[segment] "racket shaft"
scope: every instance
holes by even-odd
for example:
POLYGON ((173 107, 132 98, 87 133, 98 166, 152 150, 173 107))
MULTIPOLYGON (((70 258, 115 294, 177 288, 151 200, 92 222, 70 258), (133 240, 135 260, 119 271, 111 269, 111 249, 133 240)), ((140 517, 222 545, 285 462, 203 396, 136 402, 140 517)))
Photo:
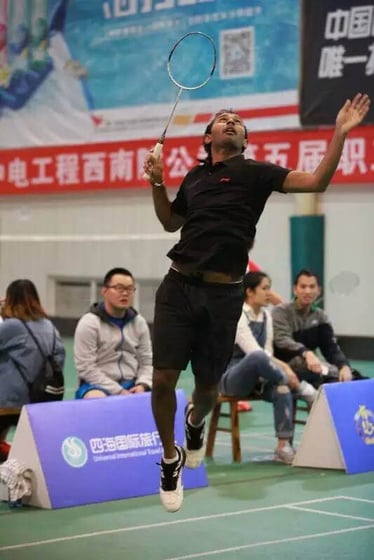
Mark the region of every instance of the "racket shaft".
MULTIPOLYGON (((154 147, 152 151, 152 154, 153 156, 156 160, 160 158, 162 151, 163 145, 161 142, 157 142, 154 147)), ((143 179, 145 180, 149 180, 150 178, 150 176, 148 174, 144 173, 143 175, 143 179)))

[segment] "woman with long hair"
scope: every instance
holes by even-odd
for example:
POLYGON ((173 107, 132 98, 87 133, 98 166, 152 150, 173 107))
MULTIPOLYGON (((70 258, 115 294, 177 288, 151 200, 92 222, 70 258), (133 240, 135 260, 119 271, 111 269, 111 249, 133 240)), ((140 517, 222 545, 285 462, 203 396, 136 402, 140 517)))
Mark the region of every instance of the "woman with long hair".
MULTIPOLYGON (((19 408, 30 402, 30 386, 40 371, 44 360, 41 350, 46 357, 52 355, 55 362, 63 369, 65 357, 65 351, 60 335, 48 317, 41 304, 37 290, 33 282, 27 279, 19 279, 10 283, 7 288, 5 297, 2 303, 0 330, 0 408, 5 409, 19 408)), ((9 427, 17 424, 18 415, 0 415, 0 461, 6 459, 9 451, 9 445, 5 440, 9 427)))
POLYGON ((296 375, 287 364, 273 357, 273 328, 271 315, 266 308, 270 301, 271 279, 264 271, 248 272, 244 277, 243 284, 245 293, 242 313, 238 323, 233 356, 229 365, 221 380, 220 392, 228 396, 247 397, 256 390, 264 399, 273 403, 275 431, 278 442, 274 455, 276 461, 291 464, 294 457, 294 451, 290 444, 293 437, 293 396, 304 399, 311 405, 316 393, 313 387, 306 383, 300 383, 296 375))

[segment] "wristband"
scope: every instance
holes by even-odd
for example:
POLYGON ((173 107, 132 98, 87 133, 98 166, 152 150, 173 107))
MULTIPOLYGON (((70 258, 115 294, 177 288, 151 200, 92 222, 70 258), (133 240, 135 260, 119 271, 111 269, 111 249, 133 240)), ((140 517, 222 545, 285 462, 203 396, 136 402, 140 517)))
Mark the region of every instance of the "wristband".
POLYGON ((155 182, 150 184, 152 184, 152 186, 157 187, 163 187, 165 186, 163 182, 155 182))

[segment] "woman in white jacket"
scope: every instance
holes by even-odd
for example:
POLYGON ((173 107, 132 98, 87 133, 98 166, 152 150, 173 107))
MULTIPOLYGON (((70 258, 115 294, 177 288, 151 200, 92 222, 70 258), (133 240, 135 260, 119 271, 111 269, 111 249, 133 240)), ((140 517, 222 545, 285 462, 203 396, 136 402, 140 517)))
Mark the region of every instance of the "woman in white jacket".
POLYGON ((255 391, 259 392, 264 399, 273 402, 275 431, 278 442, 273 459, 289 464, 293 462, 294 452, 289 442, 293 437, 293 394, 304 397, 311 405, 315 395, 315 390, 307 384, 301 384, 295 374, 288 365, 273 357, 273 328, 271 314, 265 309, 270 300, 271 281, 268 275, 261 271, 247 273, 243 281, 245 296, 242 313, 237 328, 234 352, 228 367, 221 380, 220 391, 226 395, 240 397, 247 397, 255 391))

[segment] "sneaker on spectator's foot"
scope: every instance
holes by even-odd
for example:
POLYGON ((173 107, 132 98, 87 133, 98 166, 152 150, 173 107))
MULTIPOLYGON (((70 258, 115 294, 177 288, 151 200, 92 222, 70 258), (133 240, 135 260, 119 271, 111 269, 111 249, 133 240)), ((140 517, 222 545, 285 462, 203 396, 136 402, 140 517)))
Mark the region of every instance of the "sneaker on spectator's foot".
POLYGON ((286 444, 285 446, 281 447, 282 448, 278 447, 275 449, 273 460, 279 462, 290 465, 292 464, 295 456, 295 452, 293 448, 292 448, 290 444, 286 444))
POLYGON ((202 425, 197 427, 191 426, 188 420, 194 404, 189 403, 186 408, 185 415, 185 435, 186 439, 185 443, 186 457, 186 466, 193 469, 199 467, 203 460, 205 455, 204 432, 205 434, 205 420, 202 425))
POLYGON ((299 388, 296 392, 297 397, 307 403, 307 404, 310 409, 315 399, 317 394, 317 390, 309 383, 304 380, 300 382, 299 388))
POLYGON ((167 512, 175 512, 179 510, 183 501, 183 487, 181 478, 182 474, 182 470, 186 459, 186 454, 184 449, 176 445, 176 450, 178 458, 175 462, 168 464, 162 458, 160 465, 161 469, 160 492, 160 496, 161 502, 167 512))

